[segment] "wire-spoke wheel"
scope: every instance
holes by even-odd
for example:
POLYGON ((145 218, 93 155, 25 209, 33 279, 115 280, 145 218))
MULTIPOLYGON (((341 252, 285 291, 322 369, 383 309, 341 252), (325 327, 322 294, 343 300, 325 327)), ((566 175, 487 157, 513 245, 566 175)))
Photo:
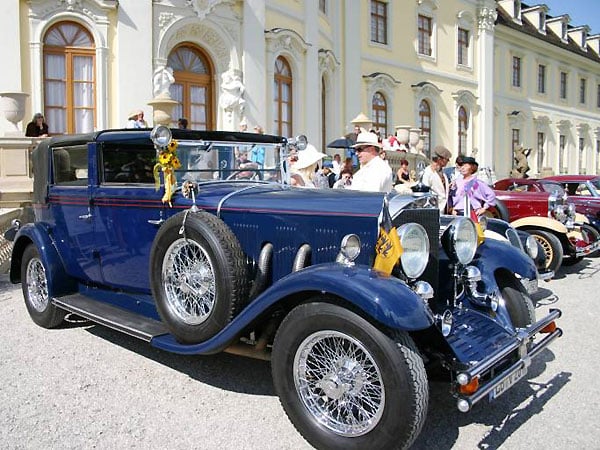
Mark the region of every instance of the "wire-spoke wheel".
POLYGON ((379 423, 385 406, 385 393, 379 368, 369 353, 360 342, 348 335, 332 330, 316 332, 306 338, 297 349, 294 364, 294 379, 296 390, 305 406, 325 427, 342 436, 360 436, 372 430, 379 423))
POLYGON ((551 270, 556 272, 562 263, 563 257, 563 250, 561 242, 555 235, 550 232, 536 229, 537 230, 527 230, 536 240, 541 246, 546 256, 546 269, 551 270))
POLYGON ((21 268, 21 275, 22 289, 27 309, 33 321, 40 326, 47 328, 54 328, 62 323, 66 313, 52 304, 49 292, 49 284, 46 270, 36 247, 32 244, 25 249, 23 254, 21 268))
POLYGON ((392 449, 409 447, 420 432, 426 416, 428 399, 428 383, 422 359, 412 339, 405 333, 398 331, 389 336, 352 311, 337 305, 322 302, 326 298, 318 297, 312 302, 300 305, 287 314, 277 332, 273 346, 272 369, 275 389, 290 420, 307 441, 316 448, 339 449, 392 449))
POLYGON ((247 265, 238 240, 225 223, 213 215, 203 211, 194 213, 187 211, 172 217, 161 226, 153 243, 150 264, 151 287, 159 314, 175 338, 184 343, 196 343, 204 341, 219 332, 242 308, 248 297, 247 265))
POLYGON ((215 304, 216 294, 216 281, 212 264, 205 250, 193 240, 177 239, 167 250, 163 262, 162 275, 167 305, 173 314, 183 322, 190 325, 196 325, 205 321, 209 316, 215 304))

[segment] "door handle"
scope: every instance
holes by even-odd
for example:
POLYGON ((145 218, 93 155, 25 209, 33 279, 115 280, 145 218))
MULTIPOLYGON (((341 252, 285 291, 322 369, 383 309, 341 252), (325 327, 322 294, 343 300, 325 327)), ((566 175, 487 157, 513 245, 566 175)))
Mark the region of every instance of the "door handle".
POLYGON ((93 216, 92 216, 90 208, 88 206, 88 213, 83 215, 79 215, 78 218, 80 220, 90 221, 91 220, 93 216))

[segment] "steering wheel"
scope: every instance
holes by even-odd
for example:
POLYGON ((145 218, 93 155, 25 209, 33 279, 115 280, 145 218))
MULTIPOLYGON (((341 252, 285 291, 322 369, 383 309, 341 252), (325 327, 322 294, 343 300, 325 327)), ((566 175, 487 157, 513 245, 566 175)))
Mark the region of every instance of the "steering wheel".
POLYGON ((261 180, 261 174, 259 170, 253 169, 237 169, 226 178, 226 180, 243 180, 241 179, 250 180, 261 180))

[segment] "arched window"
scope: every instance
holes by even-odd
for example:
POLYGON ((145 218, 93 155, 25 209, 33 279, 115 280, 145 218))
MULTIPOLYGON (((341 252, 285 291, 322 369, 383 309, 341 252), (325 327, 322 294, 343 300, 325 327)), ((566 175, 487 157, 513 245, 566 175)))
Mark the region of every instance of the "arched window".
POLYGON ((467 150, 467 136, 469 124, 468 121, 468 114, 464 106, 461 106, 458 111, 458 153, 464 155, 466 154, 467 150))
POLYGON ((275 60, 274 89, 274 109, 273 113, 274 121, 274 132, 282 136, 292 136, 293 129, 292 114, 292 73, 289 64, 284 58, 280 56, 275 60))
POLYGON ((372 113, 373 125, 375 129, 379 130, 379 134, 381 138, 387 137, 387 105, 385 97, 380 92, 376 92, 373 96, 372 101, 372 113))
POLYGON ((44 103, 45 117, 49 127, 50 134, 81 133, 93 131, 95 124, 95 47, 91 34, 82 26, 74 22, 60 22, 51 27, 44 36, 43 64, 44 88, 44 103))
POLYGON ((182 44, 171 51, 168 58, 167 66, 173 69, 175 81, 170 87, 171 98, 181 103, 173 109, 174 126, 179 118, 183 117, 188 119, 188 129, 207 130, 213 129, 214 108, 213 103, 213 68, 210 60, 202 50, 190 44, 182 44))
POLYGON ((431 124, 431 108, 427 100, 421 100, 419 107, 419 124, 424 141, 424 147, 423 151, 427 157, 430 157, 430 146, 431 124))

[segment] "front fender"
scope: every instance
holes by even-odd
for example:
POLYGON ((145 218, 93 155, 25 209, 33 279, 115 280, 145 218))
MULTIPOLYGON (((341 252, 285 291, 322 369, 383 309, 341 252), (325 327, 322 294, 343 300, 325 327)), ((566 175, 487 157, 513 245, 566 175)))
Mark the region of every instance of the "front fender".
POLYGON ((480 270, 484 287, 483 293, 489 294, 498 288, 495 277, 495 273, 500 269, 515 273, 524 278, 531 280, 537 279, 538 274, 533 260, 527 255, 519 249, 505 242, 493 240, 486 240, 483 244, 478 247, 475 257, 471 264, 475 266, 480 270))
POLYGON ((519 219, 511 223, 512 226, 517 229, 529 227, 553 230, 558 233, 566 234, 568 230, 565 225, 558 221, 550 218, 537 216, 531 216, 519 219))
POLYGON ((421 330, 430 327, 433 323, 433 319, 424 301, 403 282, 395 277, 386 277, 367 266, 355 266, 349 267, 334 263, 327 263, 308 267, 288 275, 278 281, 249 304, 239 315, 214 337, 202 343, 191 345, 184 345, 177 343, 171 335, 156 336, 151 342, 153 346, 172 352, 186 354, 204 354, 215 353, 222 350, 246 327, 266 310, 289 297, 298 294, 317 292, 334 295, 342 298, 385 326, 406 331, 421 330))
POLYGON ((36 246, 46 272, 48 287, 48 293, 50 297, 55 297, 71 293, 76 291, 76 282, 72 277, 68 276, 65 270, 64 265, 47 231, 43 225, 39 223, 28 223, 19 230, 16 236, 11 257, 10 280, 13 283, 21 282, 21 265, 23 253, 28 245, 32 243, 36 246))

